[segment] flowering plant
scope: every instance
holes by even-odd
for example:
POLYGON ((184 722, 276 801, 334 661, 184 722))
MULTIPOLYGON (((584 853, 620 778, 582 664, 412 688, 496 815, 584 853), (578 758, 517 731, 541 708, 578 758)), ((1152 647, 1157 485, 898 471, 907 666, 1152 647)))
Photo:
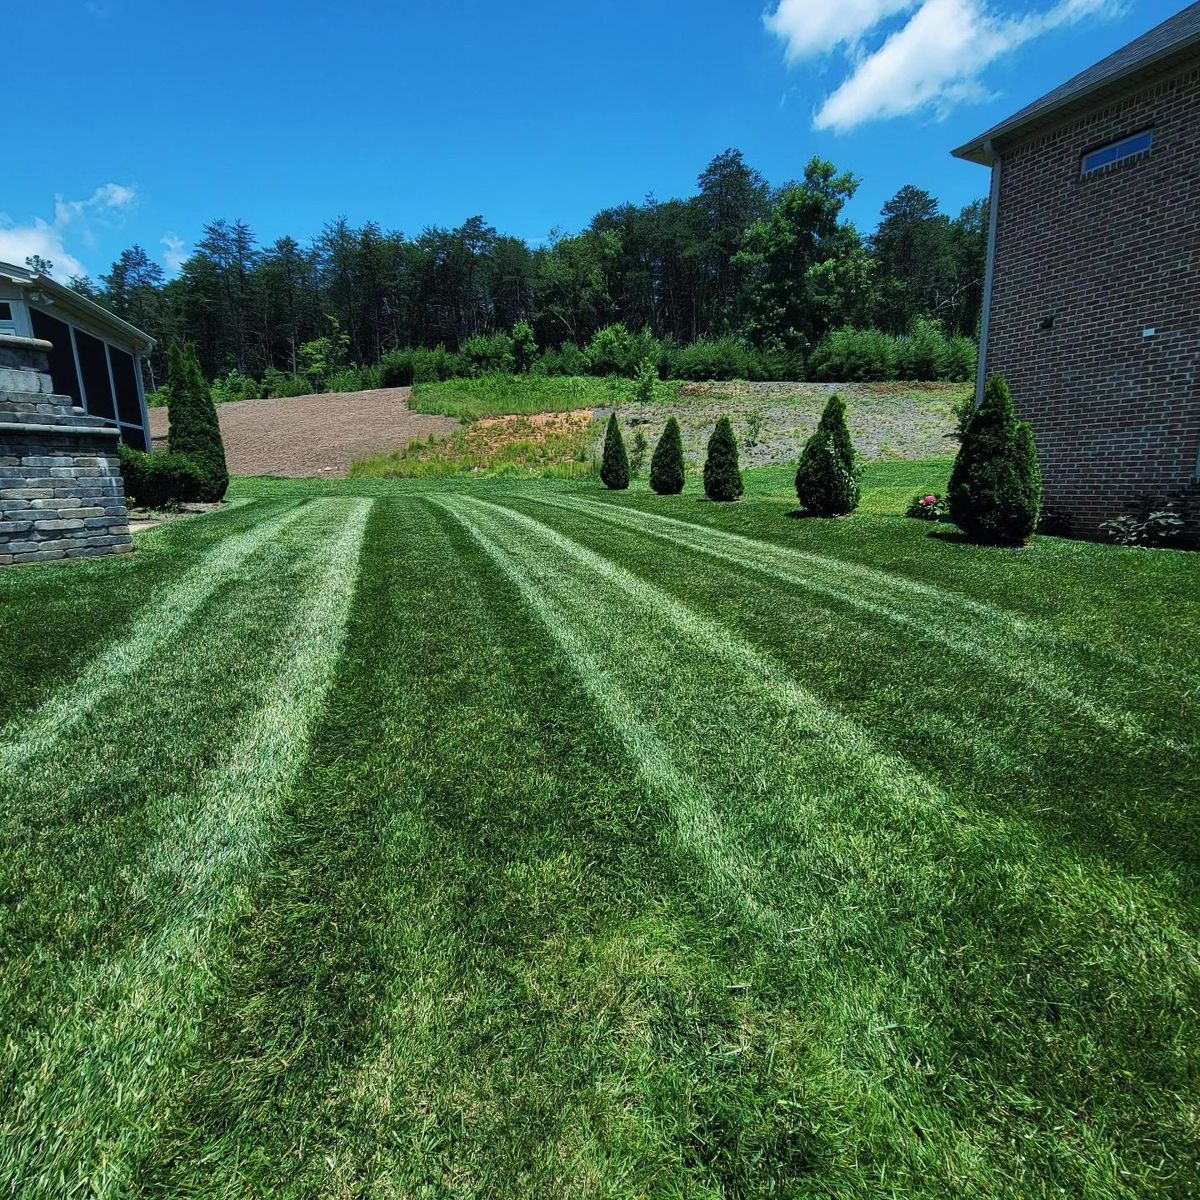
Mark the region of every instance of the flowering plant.
POLYGON ((910 504, 907 511, 909 517, 928 520, 944 520, 947 516, 947 507, 944 499, 936 494, 931 493, 916 496, 910 504))

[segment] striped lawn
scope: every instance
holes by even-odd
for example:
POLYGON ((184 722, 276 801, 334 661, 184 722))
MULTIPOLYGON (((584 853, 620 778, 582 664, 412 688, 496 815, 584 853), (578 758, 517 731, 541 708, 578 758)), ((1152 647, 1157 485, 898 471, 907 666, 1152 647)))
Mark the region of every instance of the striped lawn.
POLYGON ((1044 540, 1020 553, 975 549, 881 510, 838 522, 800 521, 762 484, 735 507, 555 485, 241 484, 241 506, 145 534, 131 558, 0 575, 0 1195, 29 1196, 1184 1197, 1200 1186, 1196 730, 1200 574, 1193 558, 1044 540))

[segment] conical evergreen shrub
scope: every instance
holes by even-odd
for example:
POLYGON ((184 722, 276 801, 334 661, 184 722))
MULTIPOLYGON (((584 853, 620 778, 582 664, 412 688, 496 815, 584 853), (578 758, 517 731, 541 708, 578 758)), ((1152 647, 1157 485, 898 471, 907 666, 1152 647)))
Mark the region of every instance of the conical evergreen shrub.
POLYGON ((840 396, 834 394, 828 401, 816 430, 807 441, 800 456, 795 483, 797 495, 805 510, 819 516, 837 516, 850 513, 857 507, 860 495, 856 457, 846 418, 846 407, 840 396))
POLYGON ((951 519, 974 541, 1013 546, 1025 544, 1037 526, 1041 497, 1041 473, 1030 425, 1016 420, 1010 390, 1002 377, 996 375, 989 380, 981 403, 966 424, 947 492, 951 519))
POLYGON ((623 439, 615 412, 609 418, 606 430, 601 471, 601 481, 611 490, 623 490, 628 488, 630 476, 628 459, 623 439))
POLYGON ((660 495, 676 495, 682 492, 685 480, 685 471, 681 433, 677 419, 672 416, 668 420, 663 433, 655 447, 650 469, 650 485, 653 491, 660 495))
POLYGON ((167 386, 170 398, 168 452, 187 456, 199 470, 203 483, 199 500, 213 503, 223 498, 228 487, 229 477, 216 409, 201 371, 194 345, 172 346, 168 356, 167 386))
POLYGON ((734 501, 743 494, 743 484, 738 462, 738 451, 729 418, 723 416, 718 421, 709 441, 704 469, 704 484, 706 495, 713 501, 734 501))

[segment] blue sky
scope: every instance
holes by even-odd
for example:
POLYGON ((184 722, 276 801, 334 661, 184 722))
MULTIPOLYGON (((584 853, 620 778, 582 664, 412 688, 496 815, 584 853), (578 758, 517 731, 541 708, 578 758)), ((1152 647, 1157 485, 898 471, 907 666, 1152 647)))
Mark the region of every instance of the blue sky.
POLYGON ((949 150, 1185 6, 1178 0, 772 0, 766 4, 736 0, 485 3, 280 2, 183 4, 165 0, 43 0, 10 13, 5 93, 15 108, 5 126, 5 167, 0 188, 0 260, 36 251, 56 260, 59 275, 76 266, 101 274, 120 250, 136 241, 170 267, 215 217, 243 218, 265 244, 287 232, 305 241, 337 214, 412 234, 481 213, 501 231, 539 241, 554 227, 578 231, 601 206, 692 193, 697 174, 715 153, 734 145, 774 183, 797 177, 815 152, 864 180, 848 214, 864 231, 873 228, 882 202, 908 181, 934 192, 950 213, 986 192, 986 171, 949 158, 949 150))

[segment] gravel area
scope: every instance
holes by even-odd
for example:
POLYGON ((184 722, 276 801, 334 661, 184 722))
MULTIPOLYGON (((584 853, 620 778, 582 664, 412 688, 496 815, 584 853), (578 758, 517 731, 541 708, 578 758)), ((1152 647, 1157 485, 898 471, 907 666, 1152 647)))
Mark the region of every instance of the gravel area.
MULTIPOLYGON (((639 427, 653 448, 669 416, 674 415, 680 423, 686 459, 692 465, 702 464, 708 439, 719 416, 728 415, 732 420, 742 466, 766 466, 795 460, 803 443, 814 430, 829 395, 839 393, 847 404, 849 423, 857 451, 866 460, 923 460, 954 455, 958 444, 946 436, 954 430, 956 405, 970 392, 970 384, 741 383, 733 384, 684 384, 677 402, 644 406, 624 403, 618 412, 627 446, 639 427)), ((597 416, 606 420, 610 410, 597 409, 597 416)))
MULTIPOLYGON (((344 476, 353 461, 372 455, 393 452, 417 440, 448 436, 460 425, 455 418, 411 413, 408 408, 409 388, 394 388, 365 391, 230 402, 217 407, 230 473, 242 476, 268 475, 288 477, 344 476)), ((156 449, 164 448, 169 426, 167 409, 151 409, 151 427, 156 449)))

